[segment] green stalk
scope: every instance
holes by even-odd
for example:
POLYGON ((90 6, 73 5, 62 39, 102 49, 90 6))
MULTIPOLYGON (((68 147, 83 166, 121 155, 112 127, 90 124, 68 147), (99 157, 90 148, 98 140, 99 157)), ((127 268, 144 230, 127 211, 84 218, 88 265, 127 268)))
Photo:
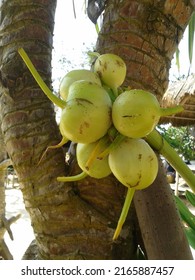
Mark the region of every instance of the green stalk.
POLYGON ((104 157, 108 156, 109 153, 115 148, 124 140, 126 136, 122 135, 123 134, 118 134, 113 141, 104 151, 99 154, 97 158, 99 159, 103 159, 104 157))
POLYGON ((85 165, 85 167, 88 171, 90 169, 97 157, 98 158, 99 158, 99 154, 100 154, 102 150, 102 146, 103 148, 107 145, 105 144, 109 144, 109 139, 107 134, 99 140, 95 146, 95 147, 91 153, 85 165))
POLYGON ((125 200, 120 217, 118 221, 117 227, 114 234, 113 239, 114 240, 116 240, 120 234, 120 233, 122 229, 122 227, 126 219, 131 203, 135 192, 135 188, 128 188, 127 194, 125 200))
POLYGON ((165 108, 161 108, 161 117, 166 116, 172 115, 182 112, 184 110, 183 106, 179 105, 178 105, 174 107, 165 108))
POLYGON ((195 26, 195 12, 194 12, 191 17, 188 28, 188 50, 190 65, 191 67, 193 55, 194 40, 195 26))
POLYGON ((111 101, 112 101, 112 103, 116 100, 117 96, 116 95, 111 88, 110 88, 104 84, 103 85, 104 89, 105 89, 110 97, 111 101))
POLYGON ((87 52, 88 56, 89 56, 93 58, 98 58, 100 55, 101 54, 97 52, 93 52, 89 51, 87 52))
POLYGON ((57 145, 49 146, 47 148, 44 152, 39 161, 38 164, 39 165, 45 155, 49 149, 56 149, 61 147, 69 141, 69 139, 67 139, 64 135, 62 139, 57 145))
POLYGON ((114 140, 116 137, 118 133, 117 129, 113 126, 112 126, 108 129, 107 133, 110 140, 110 141, 114 141, 114 140))
POLYGON ((95 27, 97 34, 98 35, 100 30, 99 27, 98 22, 97 24, 96 22, 95 27))
POLYGON ((82 173, 81 171, 81 173, 77 175, 71 176, 57 177, 57 181, 62 182, 67 182, 78 181, 83 179, 87 176, 89 175, 87 173, 83 171, 82 173))
POLYGON ((194 193, 195 191, 195 176, 188 166, 185 163, 180 157, 178 154, 169 144, 160 134, 157 130, 153 130, 149 135, 145 137, 145 139, 149 144, 150 146, 156 150, 165 157, 170 164, 180 175, 185 181, 192 190, 194 193))
POLYGON ((111 89, 114 95, 115 99, 118 97, 119 93, 118 92, 118 88, 116 87, 115 87, 111 88, 111 89))
POLYGON ((18 51, 18 52, 34 78, 40 87, 49 99, 55 104, 59 107, 63 109, 66 105, 66 102, 63 100, 59 98, 55 95, 53 93, 48 87, 43 80, 37 71, 27 54, 24 50, 23 48, 19 48, 18 51))

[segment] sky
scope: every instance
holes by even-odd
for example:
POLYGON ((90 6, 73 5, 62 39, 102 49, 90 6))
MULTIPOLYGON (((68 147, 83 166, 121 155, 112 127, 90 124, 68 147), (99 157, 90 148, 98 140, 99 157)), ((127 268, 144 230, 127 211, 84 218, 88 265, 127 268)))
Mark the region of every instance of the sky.
MULTIPOLYGON (((58 0, 55 18, 54 40, 53 61, 53 70, 54 90, 57 90, 61 78, 69 71, 73 69, 84 68, 89 68, 89 64, 86 66, 87 59, 86 50, 92 50, 95 45, 97 38, 97 33, 94 24, 90 21, 85 13, 84 0, 74 0, 76 9, 76 20, 74 14, 72 0, 58 0), (64 64, 61 63, 62 58, 64 58, 64 64)), ((180 75, 178 74, 187 76, 189 68, 188 49, 187 38, 188 40, 187 32, 185 32, 184 37, 179 46, 180 52, 180 64, 181 66, 180 73, 178 73, 178 69, 174 60, 172 62, 172 66, 170 72, 170 80, 174 80, 180 75)), ((192 73, 195 73, 195 59, 193 61, 192 68, 192 73)), ((194 45, 194 58, 195 58, 195 43, 194 45)))
MULTIPOLYGON (((84 0, 75 0, 76 14, 76 18, 75 20, 73 9, 72 0, 58 0, 55 18, 54 40, 53 61, 53 78, 56 79, 57 78, 56 84, 59 83, 58 77, 62 77, 69 71, 73 69, 84 68, 83 64, 88 62, 86 50, 90 51, 89 50, 93 51, 97 38, 97 33, 94 24, 90 21, 85 13, 84 0), (59 61, 64 57, 65 59, 66 57, 64 65, 59 61)), ((89 69, 89 64, 84 66, 89 69)))

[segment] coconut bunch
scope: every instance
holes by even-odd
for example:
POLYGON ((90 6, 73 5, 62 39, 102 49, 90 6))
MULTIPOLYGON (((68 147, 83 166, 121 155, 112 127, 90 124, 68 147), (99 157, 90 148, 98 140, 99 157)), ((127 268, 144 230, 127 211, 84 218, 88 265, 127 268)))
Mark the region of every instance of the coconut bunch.
POLYGON ((97 179, 104 178, 112 173, 123 185, 127 187, 127 194, 120 218, 113 239, 115 239, 119 236, 135 191, 144 189, 150 186, 156 178, 158 170, 158 161, 155 152, 144 139, 149 134, 153 131, 162 116, 173 114, 180 112, 183 108, 179 106, 172 108, 161 108, 157 98, 150 92, 139 89, 130 89, 123 90, 122 85, 126 77, 126 65, 122 58, 114 54, 106 54, 98 55, 92 70, 82 69, 73 70, 67 73, 62 79, 59 86, 60 98, 56 97, 52 92, 46 91, 38 78, 38 74, 23 49, 18 51, 33 75, 50 100, 62 109, 59 127, 62 137, 61 143, 47 148, 58 148, 64 145, 67 141, 71 141, 77 144, 76 149, 76 156, 78 164, 82 170, 81 174, 73 176, 57 177, 57 181, 73 181, 82 179, 88 175, 97 179))
MULTIPOLYGON (((62 135, 67 141, 70 140, 77 143, 76 154, 78 163, 81 169, 88 175, 97 179, 105 177, 113 173, 120 182, 129 188, 142 189, 148 187, 154 180, 157 174, 158 166, 158 162, 154 152, 144 139, 155 127, 158 124, 160 117, 172 113, 172 108, 161 108, 157 99, 152 93, 138 89, 126 90, 122 91, 121 87, 126 77, 126 64, 119 56, 112 54, 104 54, 98 56, 93 67, 93 71, 82 69, 72 70, 64 76, 60 84, 59 91, 61 98, 67 103, 62 111, 59 128, 62 135)), ((70 177, 61 177, 57 180, 70 180, 70 177)))

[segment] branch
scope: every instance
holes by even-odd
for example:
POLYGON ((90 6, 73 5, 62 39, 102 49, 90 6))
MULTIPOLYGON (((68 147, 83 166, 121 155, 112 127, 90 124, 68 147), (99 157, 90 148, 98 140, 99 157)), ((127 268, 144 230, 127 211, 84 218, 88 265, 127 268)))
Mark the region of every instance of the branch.
POLYGON ((21 214, 17 214, 19 215, 14 216, 9 219, 6 219, 6 218, 3 214, 1 218, 2 222, 0 226, 0 241, 7 230, 11 240, 14 240, 12 231, 10 227, 11 225, 12 224, 18 220, 21 216, 21 214))
POLYGON ((9 249, 6 244, 4 240, 2 240, 4 239, 0 240, 0 261, 1 259, 6 260, 13 260, 13 257, 9 250, 9 249))

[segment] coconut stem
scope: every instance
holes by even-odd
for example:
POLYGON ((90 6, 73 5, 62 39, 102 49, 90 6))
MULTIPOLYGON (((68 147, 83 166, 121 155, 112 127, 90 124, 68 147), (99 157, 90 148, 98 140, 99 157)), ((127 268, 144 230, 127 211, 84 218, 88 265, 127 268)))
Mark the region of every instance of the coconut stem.
POLYGON ((38 163, 38 166, 49 149, 56 149, 61 147, 69 141, 69 139, 67 139, 67 138, 63 136, 62 140, 57 145, 49 146, 48 146, 42 155, 38 163))
POLYGON ((83 171, 82 173, 81 171, 81 173, 77 175, 71 176, 57 177, 57 181, 62 182, 67 182, 78 181, 83 179, 87 176, 89 175, 87 173, 83 171))
POLYGON ((37 71, 27 54, 24 50, 23 48, 19 48, 18 51, 18 52, 22 58, 32 75, 40 87, 49 99, 55 104, 59 107, 63 109, 66 106, 66 102, 63 100, 59 98, 55 95, 53 93, 48 87, 43 80, 37 71))
POLYGON ((118 97, 118 88, 116 87, 112 87, 111 89, 114 95, 115 99, 118 97))
POLYGON ((120 234, 120 233, 122 229, 122 227, 126 219, 131 203, 135 192, 135 188, 128 188, 127 194, 125 200, 120 217, 118 221, 117 227, 114 234, 113 239, 114 240, 116 240, 120 234))
POLYGON ((157 130, 153 130, 145 139, 149 144, 149 145, 163 155, 170 164, 180 175, 185 181, 192 190, 194 193, 195 191, 195 176, 191 170, 180 157, 178 154, 169 144, 160 134, 157 130))
POLYGON ((105 147, 105 145, 109 143, 109 140, 108 135, 106 135, 98 141, 95 147, 91 153, 86 163, 85 167, 88 171, 89 170, 93 163, 96 158, 98 157, 99 160, 99 155, 104 147, 105 147))
POLYGON ((96 52, 93 52, 89 51, 87 52, 88 56, 96 58, 100 56, 100 53, 96 52))
POLYGON ((107 156, 112 150, 113 149, 117 147, 125 138, 125 136, 120 134, 118 134, 113 141, 102 153, 98 155, 98 159, 101 159, 107 156))
POLYGON ((172 115, 182 112, 184 110, 183 106, 179 105, 177 106, 166 108, 161 108, 161 117, 166 116, 172 115))

